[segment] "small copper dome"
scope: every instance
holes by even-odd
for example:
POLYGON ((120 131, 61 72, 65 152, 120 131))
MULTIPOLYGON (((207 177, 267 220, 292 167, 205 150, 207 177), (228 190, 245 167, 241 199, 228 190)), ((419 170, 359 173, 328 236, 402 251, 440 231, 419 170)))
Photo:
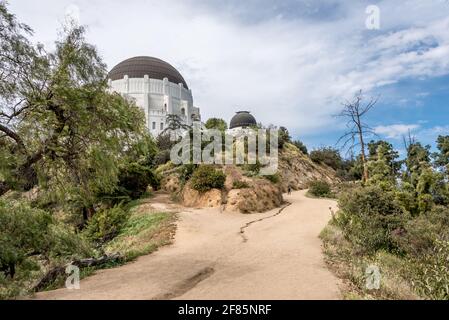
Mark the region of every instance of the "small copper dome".
POLYGON ((239 127, 247 127, 255 125, 257 125, 256 119, 247 111, 238 111, 233 117, 230 122, 230 129, 231 129, 239 127))

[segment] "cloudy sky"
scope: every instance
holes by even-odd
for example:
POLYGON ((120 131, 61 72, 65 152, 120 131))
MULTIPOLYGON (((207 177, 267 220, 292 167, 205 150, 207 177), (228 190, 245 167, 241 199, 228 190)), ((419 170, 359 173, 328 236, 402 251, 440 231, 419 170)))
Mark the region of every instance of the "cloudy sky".
POLYGON ((309 148, 334 144, 345 128, 342 120, 334 117, 345 100, 361 89, 369 96, 380 96, 379 103, 366 120, 380 135, 402 149, 401 137, 410 130, 422 142, 432 144, 438 134, 449 134, 449 0, 387 0, 383 1, 287 0, 280 1, 258 0, 186 0, 180 1, 120 0, 9 0, 9 9, 35 30, 34 39, 51 48, 67 14, 77 18, 81 24, 88 26, 88 40, 96 45, 109 68, 129 57, 140 55, 156 56, 174 65, 183 75, 193 92, 195 105, 201 108, 203 119, 215 116, 229 120, 236 110, 250 110, 259 122, 287 126, 293 137, 305 141, 309 148), (380 10, 380 28, 372 31, 365 26, 368 15, 366 11, 368 5, 376 5, 380 10))

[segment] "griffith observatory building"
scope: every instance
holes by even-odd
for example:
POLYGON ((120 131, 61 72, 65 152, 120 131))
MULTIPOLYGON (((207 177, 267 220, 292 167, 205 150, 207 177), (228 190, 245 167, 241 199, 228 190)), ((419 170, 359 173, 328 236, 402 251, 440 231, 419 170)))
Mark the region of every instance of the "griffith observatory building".
POLYGON ((193 121, 200 121, 201 119, 199 108, 193 106, 193 98, 192 93, 183 77, 173 66, 162 60, 157 58, 145 56, 141 56, 128 59, 121 62, 111 69, 108 75, 108 80, 111 90, 117 92, 125 97, 134 99, 136 105, 142 108, 145 114, 145 119, 147 127, 152 135, 156 137, 165 129, 166 123, 166 116, 170 114, 178 115, 182 122, 188 125, 192 125, 193 121))

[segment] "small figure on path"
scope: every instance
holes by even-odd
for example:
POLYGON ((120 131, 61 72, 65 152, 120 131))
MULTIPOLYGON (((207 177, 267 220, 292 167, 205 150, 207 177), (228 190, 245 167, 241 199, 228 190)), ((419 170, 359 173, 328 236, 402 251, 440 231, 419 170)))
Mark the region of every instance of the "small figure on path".
POLYGON ((288 186, 288 195, 292 194, 291 193, 291 186, 288 186))

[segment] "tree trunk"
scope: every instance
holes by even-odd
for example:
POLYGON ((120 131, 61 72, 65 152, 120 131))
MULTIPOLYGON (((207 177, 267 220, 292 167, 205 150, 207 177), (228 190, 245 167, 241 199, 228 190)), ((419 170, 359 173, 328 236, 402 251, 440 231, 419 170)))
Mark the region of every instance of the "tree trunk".
POLYGON ((48 271, 42 279, 33 287, 33 291, 35 292, 39 291, 43 289, 56 280, 58 276, 64 275, 66 270, 67 266, 72 265, 76 266, 80 268, 86 267, 97 266, 102 265, 109 262, 118 262, 123 261, 123 256, 117 253, 110 255, 105 255, 99 258, 90 258, 72 261, 72 262, 64 266, 59 266, 52 269, 48 271))
POLYGON ((361 158, 363 166, 363 179, 362 181, 366 183, 369 178, 369 176, 366 158, 365 149, 365 145, 363 137, 363 132, 360 117, 361 116, 357 115, 357 126, 359 135, 359 139, 361 148, 361 158))

